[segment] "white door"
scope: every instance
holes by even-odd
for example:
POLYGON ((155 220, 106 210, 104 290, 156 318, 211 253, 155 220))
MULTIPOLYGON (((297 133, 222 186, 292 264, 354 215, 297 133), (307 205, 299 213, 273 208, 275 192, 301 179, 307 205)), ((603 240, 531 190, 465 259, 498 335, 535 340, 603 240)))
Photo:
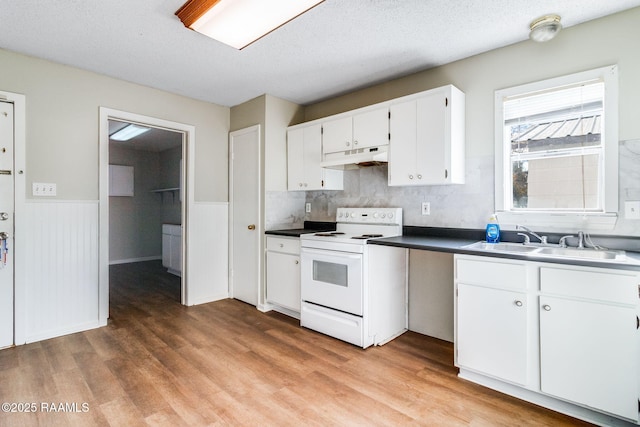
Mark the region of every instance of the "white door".
POLYGON ((252 127, 230 133, 230 192, 231 220, 230 253, 231 257, 230 274, 230 293, 232 297, 254 305, 258 303, 260 268, 262 257, 260 249, 260 236, 262 232, 260 216, 260 125, 252 127))
POLYGON ((0 349, 14 344, 14 295, 13 258, 14 250, 13 246, 14 196, 14 184, 13 169, 14 159, 13 155, 14 149, 14 115, 13 104, 5 102, 0 102, 0 349))

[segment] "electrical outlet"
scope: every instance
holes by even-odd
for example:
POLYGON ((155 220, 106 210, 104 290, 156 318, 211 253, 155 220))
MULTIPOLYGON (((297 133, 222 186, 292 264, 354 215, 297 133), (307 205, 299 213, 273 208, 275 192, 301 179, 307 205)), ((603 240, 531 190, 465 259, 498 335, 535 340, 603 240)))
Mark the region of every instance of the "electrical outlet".
POLYGON ((637 220, 640 219, 640 201, 628 201, 626 202, 625 203, 625 219, 633 219, 637 220))
POLYGON ((55 183, 37 183, 33 182, 32 185, 32 196, 56 196, 57 192, 57 187, 55 183))
POLYGON ((311 211, 311 203, 307 202, 305 205, 305 211, 306 213, 310 213, 311 211))
POLYGON ((430 202, 422 202, 421 209, 422 216, 423 215, 430 215, 430 202))

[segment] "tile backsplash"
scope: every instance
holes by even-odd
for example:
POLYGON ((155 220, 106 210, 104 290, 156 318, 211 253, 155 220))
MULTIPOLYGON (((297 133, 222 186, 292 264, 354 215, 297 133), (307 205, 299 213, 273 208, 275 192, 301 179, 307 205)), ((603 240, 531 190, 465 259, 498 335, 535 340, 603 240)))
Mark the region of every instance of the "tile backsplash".
MULTIPOLYGON (((289 228, 300 228, 304 220, 321 221, 335 221, 336 207, 403 207, 404 225, 419 226, 483 229, 494 208, 494 169, 493 156, 466 157, 466 184, 405 187, 388 187, 387 182, 387 169, 386 165, 344 171, 344 191, 274 192, 268 192, 266 196, 266 229, 289 228), (421 216, 421 202, 430 202, 431 215, 421 216), (311 213, 305 213, 305 203, 311 203, 311 213)), ((602 234, 640 236, 640 220, 628 220, 624 218, 624 201, 640 201, 640 139, 620 141, 619 160, 619 217, 614 230, 602 234)))

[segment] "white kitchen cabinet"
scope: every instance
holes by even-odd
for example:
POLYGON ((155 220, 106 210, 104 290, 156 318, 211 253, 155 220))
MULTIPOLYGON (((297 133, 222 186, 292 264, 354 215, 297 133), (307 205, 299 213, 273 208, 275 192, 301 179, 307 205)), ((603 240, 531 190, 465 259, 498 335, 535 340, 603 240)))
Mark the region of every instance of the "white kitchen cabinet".
POLYGON ((640 271, 546 263, 464 255, 455 255, 456 318, 455 337, 455 361, 462 377, 547 407, 602 425, 623 425, 627 421, 639 425, 640 375, 640 271))
POLYGON ((465 95, 451 84, 443 87, 424 92, 415 96, 400 98, 390 105, 389 131, 390 135, 388 162, 388 186, 399 186, 447 184, 460 184, 465 182, 465 95))
POLYGON ((343 190, 343 172, 339 170, 322 168, 320 164, 322 155, 322 146, 321 123, 291 128, 287 132, 287 156, 288 191, 325 190, 343 190))
POLYGON ((522 385, 527 385, 532 377, 529 349, 532 317, 529 309, 532 298, 527 294, 526 269, 524 265, 504 262, 487 264, 470 260, 457 260, 456 268, 457 274, 456 296, 457 300, 457 313, 456 358, 458 366, 470 369, 503 380, 522 385))
POLYGON ((266 267, 267 272, 266 291, 266 298, 267 302, 280 306, 298 313, 300 312, 301 303, 300 292, 300 243, 299 238, 267 236, 266 267))
POLYGON ((182 259, 182 234, 180 225, 172 224, 162 224, 162 263, 169 273, 180 276, 181 275, 182 259))
POLYGON ((378 108, 322 122, 322 150, 324 154, 387 145, 389 128, 388 121, 388 107, 384 107, 378 108))
POLYGON ((123 196, 134 197, 134 167, 130 166, 114 165, 109 165, 109 196, 123 196))
POLYGON ((597 271, 572 268, 541 268, 540 322, 540 357, 541 391, 551 395, 633 420, 638 422, 638 410, 640 367, 640 355, 638 351, 637 306, 640 278, 633 273, 611 270, 597 271))

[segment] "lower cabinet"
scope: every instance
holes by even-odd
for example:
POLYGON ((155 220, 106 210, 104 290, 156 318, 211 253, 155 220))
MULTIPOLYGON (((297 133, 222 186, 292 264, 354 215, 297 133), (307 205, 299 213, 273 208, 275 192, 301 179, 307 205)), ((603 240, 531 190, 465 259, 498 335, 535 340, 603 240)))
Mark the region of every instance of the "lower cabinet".
POLYGON ((540 356, 541 392, 634 420, 638 420, 639 401, 640 357, 637 343, 639 338, 637 309, 634 303, 638 298, 638 279, 635 275, 612 272, 600 273, 542 267, 541 271, 540 322, 540 356))
POLYGON ((299 313, 301 305, 300 292, 300 247, 299 238, 279 237, 267 236, 266 267, 266 301, 299 313))
POLYGON ((181 275, 182 259, 182 234, 180 225, 170 224, 163 224, 162 229, 162 263, 165 268, 167 268, 168 272, 179 276, 181 275))
POLYGON ((634 271, 510 260, 488 257, 455 255, 456 313, 455 357, 460 376, 571 415, 601 424, 621 425, 625 422, 639 424, 640 375, 640 273, 634 271))

